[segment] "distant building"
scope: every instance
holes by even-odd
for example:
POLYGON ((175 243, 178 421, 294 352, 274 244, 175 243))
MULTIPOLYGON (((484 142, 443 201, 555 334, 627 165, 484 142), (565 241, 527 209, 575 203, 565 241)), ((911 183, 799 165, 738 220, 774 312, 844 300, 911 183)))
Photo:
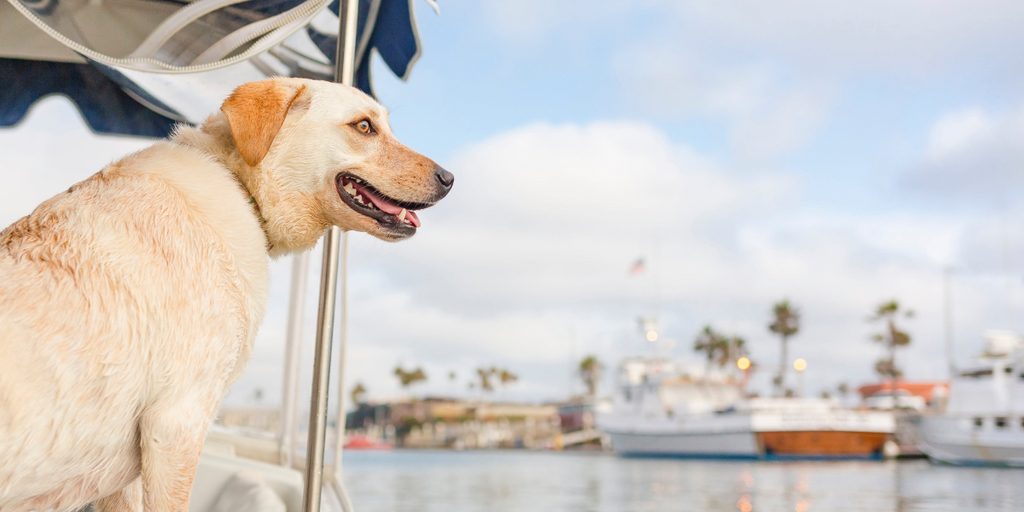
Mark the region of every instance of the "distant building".
POLYGON ((594 428, 595 419, 594 414, 594 400, 590 397, 577 396, 570 399, 569 401, 557 404, 561 432, 566 433, 590 429, 594 428))
MULTIPOLYGON (((949 388, 949 383, 945 381, 911 381, 899 380, 896 387, 897 393, 906 392, 910 395, 923 398, 928 407, 936 404, 936 400, 942 400, 948 396, 949 388)), ((862 386, 857 389, 863 401, 877 395, 892 394, 892 382, 884 382, 879 384, 871 384, 862 386)))
POLYGON ((345 424, 347 432, 378 440, 392 442, 401 447, 469 449, 474 448, 539 448, 560 432, 557 406, 456 400, 441 398, 427 398, 420 400, 405 399, 379 404, 360 404, 355 411, 348 413, 345 424))

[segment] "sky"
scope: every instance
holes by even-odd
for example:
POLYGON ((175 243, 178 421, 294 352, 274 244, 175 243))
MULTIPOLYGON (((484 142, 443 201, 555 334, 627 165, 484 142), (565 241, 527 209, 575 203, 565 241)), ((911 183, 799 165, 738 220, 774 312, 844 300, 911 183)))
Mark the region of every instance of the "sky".
MULTIPOLYGON (((416 4, 423 53, 406 83, 395 79, 376 61, 374 84, 399 139, 456 174, 455 189, 441 204, 420 214, 424 225, 410 241, 390 245, 359 233, 351 236, 350 325, 345 382, 365 384, 371 399, 408 396, 483 396, 468 387, 476 368, 498 366, 519 374, 519 381, 487 397, 536 402, 561 399, 584 390, 573 370, 584 356, 594 354, 608 367, 601 394, 611 394, 615 367, 623 357, 664 353, 699 365, 692 341, 704 325, 745 338, 758 370, 751 385, 764 394, 779 359, 779 341, 767 331, 772 304, 785 298, 801 310, 801 331, 790 342, 789 355, 809 362, 802 386, 807 395, 876 381, 872 368, 884 351, 869 339, 878 326, 865 321, 880 302, 895 299, 916 314, 902 322, 913 340, 896 358, 908 379, 947 378, 944 276, 948 276, 956 363, 965 366, 982 350, 985 329, 1024 329, 1024 52, 1024 4, 1012 1, 864 0, 856 2, 776 1, 610 1, 526 0, 507 2, 444 0, 437 16, 422 1, 416 4), (403 391, 392 373, 396 365, 424 368, 428 381, 403 391), (657 316, 664 346, 643 342, 636 319, 657 316), (631 276, 630 267, 643 257, 646 271, 631 276)), ((54 194, 150 141, 93 135, 64 98, 50 98, 38 103, 19 128, 0 131, 0 225, 8 225, 54 194)), ((291 260, 272 261, 271 301, 249 369, 226 399, 229 406, 278 404, 291 260)), ((311 264, 304 358, 311 359, 320 249, 311 264)))

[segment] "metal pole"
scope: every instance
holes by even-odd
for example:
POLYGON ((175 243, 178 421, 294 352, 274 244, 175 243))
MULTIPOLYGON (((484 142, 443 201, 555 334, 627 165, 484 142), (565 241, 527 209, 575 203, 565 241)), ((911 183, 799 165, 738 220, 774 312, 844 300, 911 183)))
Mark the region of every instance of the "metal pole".
MULTIPOLYGON (((324 249, 317 328, 316 347, 307 450, 307 460, 303 508, 303 512, 319 512, 321 503, 330 367, 338 273, 339 245, 342 234, 340 228, 333 226, 326 230, 324 241, 324 249)), ((342 0, 339 12, 339 34, 335 73, 335 81, 352 86, 354 76, 355 44, 358 0, 342 0)))
POLYGON ((340 503, 342 512, 353 512, 352 501, 348 497, 341 471, 341 453, 345 446, 345 360, 345 349, 348 345, 348 233, 344 232, 342 236, 341 243, 341 358, 338 362, 338 415, 334 453, 334 474, 331 482, 340 503))
POLYGON ((310 254, 309 250, 293 255, 289 311, 285 355, 285 369, 282 389, 281 428, 279 454, 279 463, 289 468, 293 466, 298 400, 302 331, 310 254))
POLYGON ((341 257, 341 270, 342 278, 340 294, 341 298, 340 353, 338 380, 338 408, 336 428, 337 432, 335 448, 335 479, 340 482, 342 477, 342 453, 344 445, 345 422, 346 418, 345 413, 346 396, 345 392, 344 369, 346 361, 346 353, 348 333, 348 277, 347 272, 348 268, 349 242, 348 233, 344 233, 342 238, 341 257))
POLYGON ((344 445, 345 419, 345 392, 344 371, 346 360, 346 355, 348 327, 348 275, 349 235, 346 231, 342 236, 341 255, 341 266, 340 271, 342 276, 341 293, 340 356, 338 378, 338 400, 336 426, 336 437, 334 467, 334 473, 330 481, 337 496, 343 512, 353 512, 354 508, 344 486, 342 467, 342 453, 344 445))
POLYGON ((944 321, 947 359, 949 370, 949 378, 953 379, 956 374, 955 353, 953 329, 951 286, 951 275, 953 270, 950 266, 944 269, 944 321))

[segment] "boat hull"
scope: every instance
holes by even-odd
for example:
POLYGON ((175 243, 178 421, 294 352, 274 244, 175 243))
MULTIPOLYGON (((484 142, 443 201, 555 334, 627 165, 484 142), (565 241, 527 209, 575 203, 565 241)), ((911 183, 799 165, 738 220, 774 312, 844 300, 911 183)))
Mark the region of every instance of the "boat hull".
POLYGON ((754 411, 733 411, 720 413, 680 415, 660 418, 638 413, 598 413, 596 425, 610 436, 613 448, 622 455, 631 456, 738 458, 860 459, 881 457, 883 446, 895 430, 895 421, 892 413, 875 411, 856 411, 837 409, 829 401, 805 399, 762 399, 751 401, 747 406, 754 411))
POLYGON ((652 419, 637 415, 603 414, 597 415, 597 426, 610 436, 613 447, 618 454, 626 456, 715 458, 756 458, 759 454, 757 443, 750 426, 750 414, 715 414, 686 416, 673 419, 652 419))
POLYGON ((750 431, 746 432, 710 433, 609 433, 613 446, 618 454, 623 456, 640 457, 718 458, 741 459, 753 459, 759 456, 756 440, 750 431))
POLYGON ((886 433, 876 432, 817 431, 792 431, 758 432, 757 439, 766 458, 876 458, 881 456, 882 448, 888 437, 886 433))
POLYGON ((1010 428, 999 430, 992 428, 975 429, 971 418, 962 418, 938 416, 921 418, 919 434, 919 448, 934 461, 955 465, 1024 467, 1024 432, 1010 428))

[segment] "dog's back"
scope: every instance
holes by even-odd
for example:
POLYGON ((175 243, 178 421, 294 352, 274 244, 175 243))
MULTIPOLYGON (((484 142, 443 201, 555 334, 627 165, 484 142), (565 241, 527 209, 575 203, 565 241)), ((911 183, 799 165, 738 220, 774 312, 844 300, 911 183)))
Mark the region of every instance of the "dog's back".
POLYGON ((246 361, 267 294, 265 237, 242 191, 226 169, 194 149, 162 143, 128 157, 42 204, 32 213, 0 233, 0 462, 0 501, 0 512, 75 508, 121 488, 140 475, 140 423, 183 394, 191 394, 212 415, 228 383, 239 374, 246 361))

